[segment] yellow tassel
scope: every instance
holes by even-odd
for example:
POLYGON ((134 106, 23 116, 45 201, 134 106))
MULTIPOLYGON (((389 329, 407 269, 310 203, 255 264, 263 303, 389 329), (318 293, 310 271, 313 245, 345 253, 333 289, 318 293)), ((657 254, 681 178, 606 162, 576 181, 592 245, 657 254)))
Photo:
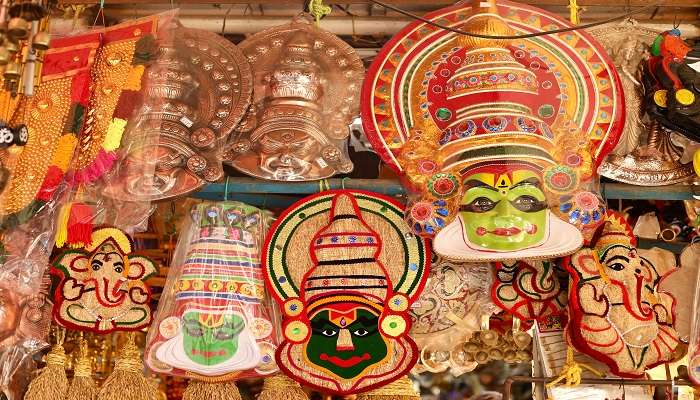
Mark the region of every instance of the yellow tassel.
POLYGON ((57 147, 51 162, 51 165, 55 165, 57 167, 62 171, 66 171, 72 159, 76 143, 77 145, 77 139, 75 135, 71 134, 65 134, 59 138, 57 147))
POLYGON ((59 248, 63 247, 66 243, 68 236, 68 221, 70 214, 70 210, 73 203, 68 203, 61 206, 58 217, 55 238, 55 245, 59 248))
POLYGON ((42 371, 30 384, 23 400, 64 400, 68 389, 68 380, 66 376, 65 369, 66 356, 63 344, 65 337, 65 331, 61 330, 56 334, 56 343, 46 357, 47 365, 42 371))
POLYGON ((141 87, 142 76, 145 69, 145 65, 136 65, 131 68, 129 73, 123 90, 140 91, 141 87))
POLYGON ((81 339, 79 347, 79 355, 74 370, 74 375, 65 400, 94 400, 97 398, 98 388, 92 377, 91 359, 88 354, 87 343, 84 339, 81 339))
POLYGON ((149 382, 143 374, 143 365, 140 352, 134 342, 134 333, 129 333, 125 344, 120 353, 115 365, 114 371, 105 381, 98 393, 97 400, 157 400, 157 388, 149 382))
POLYGON ((127 122, 126 120, 118 118, 113 118, 110 123, 103 144, 103 149, 107 151, 113 151, 119 148, 121 142, 122 136, 126 126, 127 122))
POLYGON ((382 387, 374 389, 368 392, 364 393, 358 395, 356 400, 420 400, 420 395, 415 390, 412 382, 406 375, 382 387))
POLYGON ((257 400, 278 400, 282 399, 287 400, 308 400, 308 396, 297 382, 284 375, 279 374, 264 379, 261 393, 258 395, 257 400))
POLYGON ((579 363, 574 360, 574 352, 572 348, 568 346, 567 351, 567 360, 560 374, 557 379, 545 385, 550 388, 562 382, 567 386, 578 386, 581 382, 583 369, 587 370, 601 378, 605 375, 603 373, 585 363, 579 363))
POLYGON ((198 380, 190 380, 181 400, 241 400, 242 398, 238 389, 233 381, 221 382, 206 382, 198 380))

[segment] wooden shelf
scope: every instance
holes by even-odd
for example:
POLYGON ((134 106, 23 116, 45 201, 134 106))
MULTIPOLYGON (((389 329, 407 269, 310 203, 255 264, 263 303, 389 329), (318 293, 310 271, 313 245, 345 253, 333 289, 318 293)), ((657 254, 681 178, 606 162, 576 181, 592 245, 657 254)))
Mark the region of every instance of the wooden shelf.
MULTIPOLYGON (((252 178, 228 178, 228 183, 220 183, 207 185, 199 191, 190 195, 195 198, 220 201, 225 199, 241 201, 258 206, 264 206, 268 208, 280 208, 287 207, 300 198, 321 191, 322 188, 339 189, 343 188, 373 191, 395 197, 405 197, 405 191, 398 180, 390 179, 329 179, 325 181, 328 185, 317 182, 281 182, 265 181, 252 178)), ((650 200, 693 200, 693 194, 700 194, 700 185, 678 185, 650 187, 613 183, 601 183, 601 194, 607 199, 650 200)))

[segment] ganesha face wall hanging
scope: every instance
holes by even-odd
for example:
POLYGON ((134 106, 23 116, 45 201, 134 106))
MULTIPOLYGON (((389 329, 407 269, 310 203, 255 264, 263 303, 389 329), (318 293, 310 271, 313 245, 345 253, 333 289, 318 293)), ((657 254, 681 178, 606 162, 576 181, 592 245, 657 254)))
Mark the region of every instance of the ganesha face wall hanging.
POLYGON ((242 172, 260 178, 274 180, 315 180, 329 177, 337 173, 349 173, 353 167, 346 150, 350 122, 359 110, 359 98, 357 94, 364 76, 364 67, 355 50, 332 33, 316 28, 310 15, 300 14, 291 23, 263 31, 248 38, 239 45, 251 64, 255 66, 253 105, 239 128, 231 148, 225 155, 225 161, 242 172))
POLYGON ((146 257, 132 255, 132 241, 126 234, 115 228, 101 228, 92 233, 92 243, 83 249, 67 251, 57 257, 53 264, 51 273, 61 279, 54 293, 54 320, 67 328, 104 334, 116 331, 135 331, 149 326, 152 319, 149 303, 151 298, 150 288, 143 282, 156 273, 156 265, 146 257))
MULTIPOLYGON (((434 250, 444 258, 472 262, 552 258, 574 253, 601 222, 605 210, 603 201, 594 191, 596 164, 615 146, 622 127, 624 110, 619 79, 603 48, 583 31, 514 40, 486 39, 457 35, 417 21, 395 36, 375 60, 364 83, 362 116, 365 133, 385 162, 403 177, 411 197, 405 218, 415 233, 425 237, 434 237, 434 250)), ((552 24, 565 27, 567 22, 536 8, 492 1, 486 2, 460 3, 428 15, 428 19, 446 21, 472 32, 502 36, 539 32, 552 24)))
POLYGON ((662 249, 638 250, 631 229, 620 215, 608 211, 602 231, 591 249, 585 248, 572 255, 567 268, 572 278, 572 288, 569 295, 569 322, 567 332, 572 344, 577 350, 605 363, 613 373, 619 376, 631 378, 643 376, 646 370, 660 364, 670 361, 679 342, 678 334, 674 327, 674 299, 672 295, 659 291, 658 286, 662 277, 675 270, 675 255, 662 249))
POLYGON ((403 209, 399 204, 384 196, 368 192, 344 190, 324 192, 307 198, 288 208, 269 232, 263 255, 266 281, 284 314, 283 341, 276 354, 278 365, 290 376, 302 383, 324 391, 341 395, 363 392, 388 383, 407 373, 414 365, 418 356, 416 345, 408 335, 410 324, 408 309, 424 285, 430 258, 424 239, 411 234, 403 219, 403 209))

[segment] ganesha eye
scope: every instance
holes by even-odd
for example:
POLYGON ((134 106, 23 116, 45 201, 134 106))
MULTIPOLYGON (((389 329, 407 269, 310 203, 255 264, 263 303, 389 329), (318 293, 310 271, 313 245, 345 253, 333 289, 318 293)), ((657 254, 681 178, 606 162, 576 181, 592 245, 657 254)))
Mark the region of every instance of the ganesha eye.
POLYGON ((94 271, 98 271, 101 268, 102 264, 103 263, 98 260, 93 260, 92 265, 91 263, 91 267, 94 271))
POLYGON ((122 273, 124 269, 122 263, 116 263, 115 262, 114 267, 115 272, 120 273, 122 273))
POLYGON ((614 263, 610 265, 607 266, 610 268, 616 271, 621 271, 625 269, 625 266, 621 263, 614 263))
POLYGON ((365 329, 360 328, 352 332, 355 336, 363 337, 369 334, 369 332, 365 329))
POLYGON ((486 212, 492 210, 498 203, 491 200, 485 197, 479 197, 470 202, 466 207, 469 211, 476 212, 486 212))
POLYGON ((337 331, 333 329, 325 329, 321 332, 324 336, 331 337, 332 337, 336 335, 337 333, 337 331))

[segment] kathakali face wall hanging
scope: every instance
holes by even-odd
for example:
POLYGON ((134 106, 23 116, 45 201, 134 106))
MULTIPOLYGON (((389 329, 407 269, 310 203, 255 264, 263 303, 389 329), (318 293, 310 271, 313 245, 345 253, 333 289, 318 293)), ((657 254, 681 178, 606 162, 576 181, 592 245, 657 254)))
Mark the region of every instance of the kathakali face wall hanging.
MULTIPOLYGON (((382 50, 371 67, 363 89, 362 117, 365 133, 385 162, 401 175, 412 197, 405 216, 414 232, 427 237, 435 236, 434 250, 442 256, 463 261, 494 261, 506 259, 545 259, 570 254, 580 247, 584 238, 603 220, 604 204, 594 190, 596 165, 616 145, 624 119, 620 81, 603 48, 585 32, 579 30, 518 40, 486 39, 460 35, 417 21, 396 35, 382 50)), ((570 25, 560 18, 531 7, 505 1, 462 3, 428 14, 428 19, 476 33, 504 36, 531 33, 570 25)))
POLYGON ((260 252, 263 240, 271 219, 267 212, 239 202, 201 203, 192 208, 192 221, 182 232, 168 283, 159 303, 157 318, 148 336, 145 359, 150 368, 157 372, 202 380, 208 382, 265 376, 277 371, 274 359, 276 343, 269 302, 265 294, 262 271, 260 265, 260 252))
POLYGON ((120 199, 127 197, 139 201, 161 200, 183 195, 196 190, 208 182, 215 182, 223 176, 221 161, 224 146, 229 139, 229 135, 238 124, 249 106, 253 89, 251 70, 242 52, 230 41, 215 33, 177 26, 168 30, 167 39, 159 41, 159 50, 146 70, 143 88, 144 99, 124 137, 123 147, 128 152, 119 169, 119 176, 110 182, 105 192, 108 196, 120 199))
POLYGON ((132 255, 133 242, 124 232, 114 228, 101 228, 93 231, 91 243, 83 249, 66 251, 57 257, 52 266, 52 272, 60 281, 54 292, 54 319, 61 325, 71 329, 96 332, 102 334, 118 331, 135 331, 149 326, 152 319, 150 308, 151 291, 144 281, 156 273, 156 265, 146 257, 132 255))
POLYGON ((265 179, 286 181, 315 180, 329 177, 337 173, 349 173, 353 167, 346 150, 350 121, 358 114, 360 98, 357 94, 364 77, 364 66, 356 51, 337 36, 314 25, 312 16, 302 13, 288 24, 262 31, 246 39, 239 45, 250 63, 255 66, 253 104, 238 130, 231 148, 225 155, 225 161, 244 173, 265 179))
POLYGON ((569 322, 567 326, 567 334, 573 347, 577 350, 605 363, 615 375, 632 378, 643 376, 646 370, 671 360, 679 341, 678 334, 674 327, 675 300, 672 295, 659 291, 658 286, 661 278, 675 269, 675 255, 662 249, 642 250, 636 248, 636 242, 631 229, 622 216, 609 211, 599 236, 594 241, 591 248, 585 248, 571 256, 567 268, 572 278, 569 300, 569 322))
POLYGON ((342 190, 325 192, 303 199, 288 209, 277 221, 268 235, 263 257, 266 282, 284 314, 283 341, 277 352, 277 364, 290 376, 303 383, 326 392, 344 395, 362 392, 388 383, 407 373, 414 365, 418 356, 417 347, 408 334, 410 327, 408 309, 421 290, 427 277, 430 256, 424 240, 412 234, 403 219, 403 207, 390 198, 369 192, 342 190))

